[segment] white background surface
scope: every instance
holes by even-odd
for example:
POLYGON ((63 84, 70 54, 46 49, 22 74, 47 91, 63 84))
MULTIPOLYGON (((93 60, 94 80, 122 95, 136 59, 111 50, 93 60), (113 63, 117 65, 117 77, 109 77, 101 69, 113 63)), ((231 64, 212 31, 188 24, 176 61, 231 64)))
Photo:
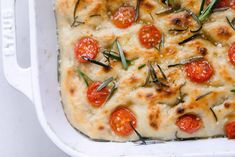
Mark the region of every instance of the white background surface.
MULTIPOLYGON (((48 138, 43 131, 37 119, 35 111, 34 106, 27 98, 8 85, 3 75, 2 65, 1 38, 0 41, 0 157, 68 157, 65 153, 61 152, 48 138)), ((16 0, 17 11, 16 15, 17 19, 17 37, 18 35, 17 43, 18 55, 19 63, 24 67, 29 66, 29 38, 27 22, 28 18, 27 11, 27 0, 16 0)))

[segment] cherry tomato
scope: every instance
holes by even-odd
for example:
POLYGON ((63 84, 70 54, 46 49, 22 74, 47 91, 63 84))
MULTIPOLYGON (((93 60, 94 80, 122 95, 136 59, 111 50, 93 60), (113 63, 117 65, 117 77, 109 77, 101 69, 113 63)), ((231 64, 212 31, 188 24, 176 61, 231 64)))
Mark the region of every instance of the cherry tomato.
POLYGON ((225 130, 226 134, 229 139, 235 139, 235 121, 228 123, 225 125, 225 130))
POLYGON ((234 9, 235 9, 235 0, 231 0, 230 5, 231 8, 234 9))
POLYGON ((82 58, 84 57, 88 58, 93 59, 97 56, 99 50, 98 43, 96 40, 89 37, 85 37, 81 39, 76 43, 74 50, 74 52, 76 59, 77 59, 82 63, 88 62, 82 58))
MULTIPOLYGON (((215 8, 220 8, 231 7, 232 9, 232 5, 235 5, 231 3, 233 2, 231 1, 235 1, 233 0, 219 0, 215 6, 215 8)), ((209 5, 211 2, 211 0, 206 0, 206 4, 209 5)))
POLYGON ((127 108, 123 107, 119 107, 112 113, 110 117, 109 122, 111 128, 114 132, 116 134, 120 136, 126 136, 130 135, 133 131, 132 125, 135 129, 137 124, 137 121, 135 115, 127 108))
POLYGON ((228 51, 228 54, 230 62, 235 66, 235 44, 234 42, 228 51))
POLYGON ((87 92, 87 96, 88 100, 93 107, 97 107, 97 108, 102 106, 105 102, 110 93, 108 88, 106 87, 99 91, 97 91, 97 88, 103 83, 99 82, 95 82, 91 84, 88 88, 87 92))
POLYGON ((113 23, 117 28, 121 28, 122 29, 130 27, 134 22, 135 20, 135 8, 130 6, 123 6, 119 8, 114 14, 112 19, 113 23))
POLYGON ((148 48, 152 48, 155 47, 158 43, 159 45, 159 43, 161 39, 161 34, 159 30, 153 25, 146 25, 142 27, 139 32, 139 38, 140 42, 144 47, 150 49, 148 48))
POLYGON ((203 60, 197 60, 199 61, 194 61, 189 63, 185 65, 185 71, 190 80, 197 83, 202 83, 209 80, 213 74, 213 69, 212 67, 207 61, 203 60))
POLYGON ((195 115, 191 114, 187 114, 185 115, 184 115, 178 118, 176 122, 176 124, 179 128, 181 130, 187 133, 191 134, 199 130, 202 126, 202 122, 200 118, 195 115))

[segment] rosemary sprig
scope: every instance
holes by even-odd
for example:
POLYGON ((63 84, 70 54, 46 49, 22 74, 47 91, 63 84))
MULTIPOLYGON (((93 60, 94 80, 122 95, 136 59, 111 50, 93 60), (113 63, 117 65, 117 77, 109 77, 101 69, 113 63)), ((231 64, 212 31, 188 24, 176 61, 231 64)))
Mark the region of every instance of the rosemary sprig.
POLYGON ((229 7, 225 7, 221 8, 217 8, 213 9, 213 12, 220 12, 225 11, 229 9, 229 7))
POLYGON ((233 19, 231 22, 227 16, 226 17, 228 23, 235 32, 235 21, 233 19))
POLYGON ((116 41, 116 42, 119 53, 121 59, 122 65, 123 63, 123 67, 126 71, 128 68, 128 66, 124 52, 117 38, 116 41))
POLYGON ((213 93, 214 92, 209 91, 211 92, 208 92, 202 95, 198 96, 195 100, 196 101, 198 101, 209 95, 213 93))
POLYGON ((230 91, 233 93, 235 93, 235 89, 234 89, 230 91))
POLYGON ((199 20, 202 22, 208 18, 212 12, 213 8, 218 1, 219 0, 212 0, 212 1, 204 11, 203 10, 200 16, 199 15, 199 20))
POLYGON ((175 64, 168 65, 168 68, 179 66, 184 65, 190 63, 194 61, 201 60, 203 59, 203 56, 196 56, 188 59, 175 64))
POLYGON ((83 59, 97 65, 104 67, 106 69, 111 69, 111 66, 105 64, 101 62, 85 57, 82 57, 83 59))
POLYGON ((189 30, 188 29, 188 27, 181 29, 173 28, 167 31, 172 32, 181 32, 189 30))
POLYGON ((153 47, 158 50, 160 52, 162 47, 163 48, 164 48, 165 42, 165 36, 166 35, 162 34, 161 39, 158 45, 158 46, 153 47))
POLYGON ((146 145, 146 143, 145 139, 134 127, 131 121, 130 124, 131 127, 139 138, 140 142, 141 141, 143 142, 139 145, 146 145))
MULTIPOLYGON (((108 60, 111 59, 118 61, 121 61, 121 57, 113 51, 104 50, 106 51, 102 52, 106 59, 107 57, 108 60)), ((126 62, 127 60, 127 64, 131 64, 132 63, 130 62, 134 60, 129 60, 127 58, 126 62)))
POLYGON ((102 15, 100 14, 94 14, 89 16, 90 18, 93 17, 98 17, 102 15))
POLYGON ((80 1, 81 0, 77 0, 77 1, 74 8, 73 15, 73 21, 71 25, 71 27, 76 27, 82 24, 84 24, 84 22, 78 21, 78 16, 76 16, 77 9, 79 5, 80 1))
POLYGON ((196 34, 195 34, 184 40, 178 43, 180 45, 182 45, 195 39, 200 36, 202 35, 198 33, 196 34))
POLYGON ((218 118, 212 107, 210 107, 210 111, 211 111, 214 117, 216 122, 218 121, 218 118))
POLYGON ((170 13, 174 11, 173 8, 168 8, 168 9, 161 11, 155 13, 155 15, 162 15, 170 13))
POLYGON ((112 81, 113 85, 111 89, 108 97, 107 98, 106 102, 111 98, 117 89, 116 83, 115 82, 113 82, 112 81))
POLYGON ((179 97, 176 99, 178 100, 175 106, 174 104, 175 107, 177 104, 178 104, 186 102, 184 100, 184 99, 186 95, 187 94, 183 94, 182 92, 182 88, 186 85, 186 82, 183 83, 185 84, 180 85, 179 90, 179 97))
POLYGON ((202 0, 199 12, 199 16, 203 13, 205 2, 207 0, 202 0))
POLYGON ((138 69, 139 70, 140 70, 146 66, 146 64, 143 64, 139 66, 138 69))
POLYGON ((148 62, 147 65, 148 73, 144 87, 145 86, 149 83, 150 83, 150 78, 153 80, 151 81, 157 85, 163 87, 161 86, 168 87, 168 85, 166 85, 160 81, 155 71, 155 70, 150 62, 148 62))
POLYGON ((167 80, 167 78, 164 72, 158 63, 157 66, 161 73, 164 79, 167 80))
POLYGON ((135 11, 135 20, 136 22, 139 18, 140 12, 140 6, 141 0, 137 0, 137 3, 135 11))
POLYGON ((78 68, 76 69, 78 70, 76 70, 78 74, 82 77, 85 82, 88 88, 89 85, 89 82, 93 82, 93 80, 83 72, 78 68))
POLYGON ((109 78, 102 83, 101 84, 97 89, 97 91, 100 91, 109 85, 114 79, 115 78, 111 77, 109 78))
POLYGON ((202 23, 200 26, 200 27, 195 30, 190 30, 191 33, 196 33, 200 31, 203 27, 202 23))

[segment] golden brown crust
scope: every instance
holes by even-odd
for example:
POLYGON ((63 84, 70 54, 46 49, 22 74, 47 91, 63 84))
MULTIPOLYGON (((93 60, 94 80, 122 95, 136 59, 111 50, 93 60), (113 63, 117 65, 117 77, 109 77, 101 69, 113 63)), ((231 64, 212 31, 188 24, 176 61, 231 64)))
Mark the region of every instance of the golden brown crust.
MULTIPOLYGON (((61 49, 61 65, 60 69, 61 77, 61 91, 65 112, 71 124, 77 129, 93 139, 99 139, 117 141, 126 141, 139 139, 134 133, 126 137, 117 136, 110 128, 109 123, 109 117, 116 107, 123 106, 130 108, 136 116, 137 120, 137 130, 142 136, 157 139, 167 140, 176 138, 174 133, 178 132, 178 137, 208 137, 220 135, 224 135, 223 126, 228 121, 235 120, 235 95, 230 91, 235 83, 235 67, 228 60, 227 52, 232 43, 235 42, 235 31, 230 27, 226 21, 226 16, 230 19, 235 18, 235 11, 231 9, 223 12, 213 13, 204 23, 201 32, 204 35, 183 45, 177 44, 193 35, 189 30, 195 30, 198 26, 189 13, 185 11, 160 15, 155 14, 167 8, 161 1, 151 0, 142 0, 140 8, 140 17, 132 26, 126 29, 119 29, 114 26, 111 19, 114 12, 121 6, 136 6, 137 0, 81 0, 76 12, 77 20, 86 23, 75 27, 71 27, 74 20, 73 14, 75 5, 78 0, 57 0, 56 5, 56 10, 60 49, 61 49), (110 65, 112 69, 108 70, 93 64, 81 64, 74 57, 74 47, 76 43, 80 38, 89 36, 97 40, 99 44, 100 51, 95 60, 104 61, 105 59, 101 52, 110 48, 113 42, 117 37, 122 47, 128 60, 135 59, 129 66, 128 70, 124 70, 121 62, 111 60, 110 65), (89 103, 86 97, 87 88, 83 80, 76 71, 77 67, 96 81, 103 81, 110 77, 114 77, 118 86, 118 89, 109 101, 100 108, 93 108, 89 103), (184 66, 178 66, 170 68, 167 65, 178 63, 195 56, 202 56, 210 63, 214 70, 213 76, 207 82, 199 84, 191 82, 185 73, 184 66), (138 38, 139 30, 145 24, 154 24, 165 36, 165 43, 160 52, 156 49, 145 49, 140 43, 138 38), (175 124, 177 117, 188 113, 192 113, 197 115, 203 120, 203 128, 192 134, 188 134, 179 130, 175 124), (153 84, 144 86, 147 75, 147 68, 138 69, 138 67, 150 61, 159 64, 167 77, 167 80, 164 79, 156 64, 153 65, 160 80, 165 83, 168 87, 160 88, 153 84), (168 31, 171 29, 186 29, 181 32, 168 31), (216 115, 217 121, 215 119, 212 109, 216 115)), ((181 7, 189 9, 197 15, 200 5, 200 1, 196 0, 180 0, 181 7)))

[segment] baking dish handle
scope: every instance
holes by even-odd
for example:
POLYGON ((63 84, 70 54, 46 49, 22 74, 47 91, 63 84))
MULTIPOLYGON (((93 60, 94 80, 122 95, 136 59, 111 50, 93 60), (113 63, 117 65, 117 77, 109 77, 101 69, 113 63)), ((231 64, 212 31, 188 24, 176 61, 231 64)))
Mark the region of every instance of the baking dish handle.
POLYGON ((2 49, 3 67, 4 73, 6 78, 10 85, 11 85, 15 88, 20 91, 24 94, 31 100, 33 100, 32 91, 31 84, 32 86, 31 73, 31 68, 27 68, 25 69, 20 67, 17 62, 16 51, 16 36, 15 15, 15 0, 1 0, 1 12, 2 32, 2 49))

